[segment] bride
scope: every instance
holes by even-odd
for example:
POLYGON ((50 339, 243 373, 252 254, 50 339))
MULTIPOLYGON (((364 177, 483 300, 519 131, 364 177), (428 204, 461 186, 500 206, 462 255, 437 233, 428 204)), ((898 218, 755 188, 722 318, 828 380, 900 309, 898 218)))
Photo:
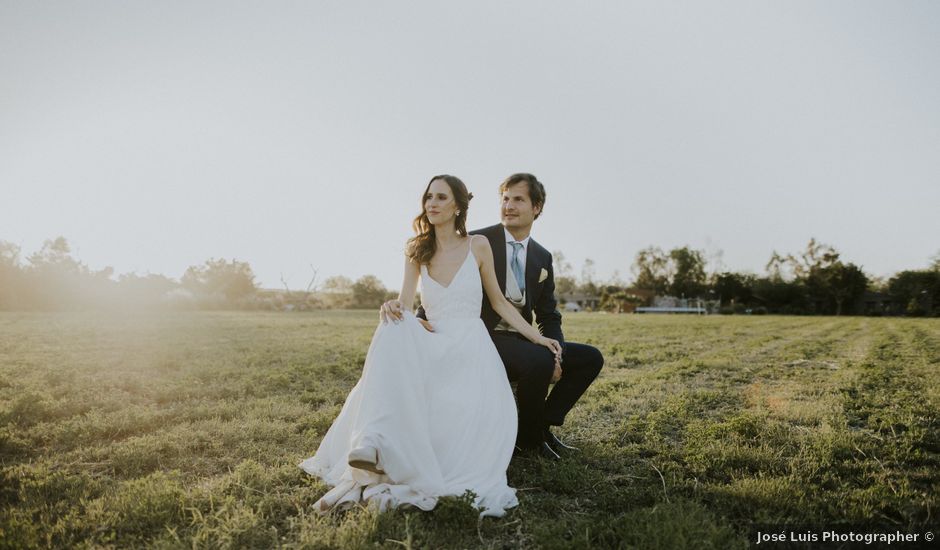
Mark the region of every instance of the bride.
POLYGON ((431 179, 422 197, 422 213, 413 221, 416 236, 408 241, 403 282, 396 307, 413 304, 418 281, 429 324, 425 325, 408 309, 400 321, 382 318, 373 336, 361 376, 314 455, 298 465, 332 487, 314 506, 321 512, 358 503, 369 503, 380 510, 409 505, 425 510, 433 509, 441 496, 474 492, 474 503, 482 515, 501 516, 517 503, 515 491, 507 485, 506 471, 514 448, 517 426, 516 404, 501 360, 480 317, 484 289, 493 309, 526 338, 561 354, 559 342, 543 336, 519 314, 500 291, 494 269, 493 253, 486 238, 468 236, 465 225, 470 195, 460 178, 442 174, 431 179))

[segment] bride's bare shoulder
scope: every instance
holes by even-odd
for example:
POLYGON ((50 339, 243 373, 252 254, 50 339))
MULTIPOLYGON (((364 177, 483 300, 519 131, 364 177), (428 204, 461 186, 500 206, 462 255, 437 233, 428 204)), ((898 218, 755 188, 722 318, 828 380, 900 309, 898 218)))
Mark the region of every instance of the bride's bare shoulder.
POLYGON ((481 235, 470 235, 470 244, 475 256, 479 259, 485 258, 487 254, 491 254, 491 247, 488 239, 481 235))

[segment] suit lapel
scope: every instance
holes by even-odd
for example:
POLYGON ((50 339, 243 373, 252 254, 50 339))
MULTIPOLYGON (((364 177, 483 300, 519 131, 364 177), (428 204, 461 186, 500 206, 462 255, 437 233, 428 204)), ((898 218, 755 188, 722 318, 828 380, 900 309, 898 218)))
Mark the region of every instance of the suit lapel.
POLYGON ((505 294, 506 290, 506 246, 504 229, 502 225, 497 225, 489 235, 487 235, 490 241, 494 257, 494 267, 500 290, 505 294))
POLYGON ((526 263, 525 276, 526 290, 525 294, 527 307, 531 309, 532 300, 531 297, 537 283, 537 277, 540 267, 537 263, 535 254, 533 253, 534 241, 530 238, 529 242, 526 248, 526 263))

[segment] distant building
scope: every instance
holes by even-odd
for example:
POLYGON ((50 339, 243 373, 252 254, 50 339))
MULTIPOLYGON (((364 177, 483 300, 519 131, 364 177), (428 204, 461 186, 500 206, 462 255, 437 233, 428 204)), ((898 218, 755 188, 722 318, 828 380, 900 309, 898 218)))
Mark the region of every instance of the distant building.
MULTIPOLYGON (((655 292, 651 290, 632 288, 618 290, 612 302, 610 295, 604 307, 605 310, 614 310, 621 313, 632 313, 638 305, 649 305, 655 297, 655 292), (617 300, 617 295, 630 298, 617 300)), ((581 292, 572 292, 559 295, 559 299, 565 311, 595 311, 600 309, 601 299, 600 295, 581 292)))
POLYGON ((599 304, 599 296, 578 292, 560 294, 559 301, 563 304, 563 308, 567 311, 596 310, 599 304))
POLYGON ((876 316, 881 315, 894 315, 901 312, 901 308, 896 304, 891 296, 886 293, 868 290, 854 303, 855 313, 859 314, 876 316))
POLYGON ((698 298, 679 298, 672 296, 655 296, 652 301, 652 305, 636 308, 636 313, 686 313, 703 315, 717 312, 718 308, 718 300, 709 301, 698 298))
POLYGON ((628 288, 613 295, 613 302, 616 306, 616 312, 621 313, 636 313, 639 307, 649 306, 656 298, 655 291, 646 289, 632 288, 628 288))

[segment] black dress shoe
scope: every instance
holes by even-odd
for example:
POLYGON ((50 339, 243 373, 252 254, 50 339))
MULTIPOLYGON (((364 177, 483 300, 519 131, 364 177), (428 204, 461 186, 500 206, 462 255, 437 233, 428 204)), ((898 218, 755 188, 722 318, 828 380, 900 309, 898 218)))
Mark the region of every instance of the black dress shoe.
POLYGON ((559 439, 547 428, 543 431, 546 445, 550 447, 556 454, 561 454, 575 452, 579 452, 581 449, 565 444, 559 439))

